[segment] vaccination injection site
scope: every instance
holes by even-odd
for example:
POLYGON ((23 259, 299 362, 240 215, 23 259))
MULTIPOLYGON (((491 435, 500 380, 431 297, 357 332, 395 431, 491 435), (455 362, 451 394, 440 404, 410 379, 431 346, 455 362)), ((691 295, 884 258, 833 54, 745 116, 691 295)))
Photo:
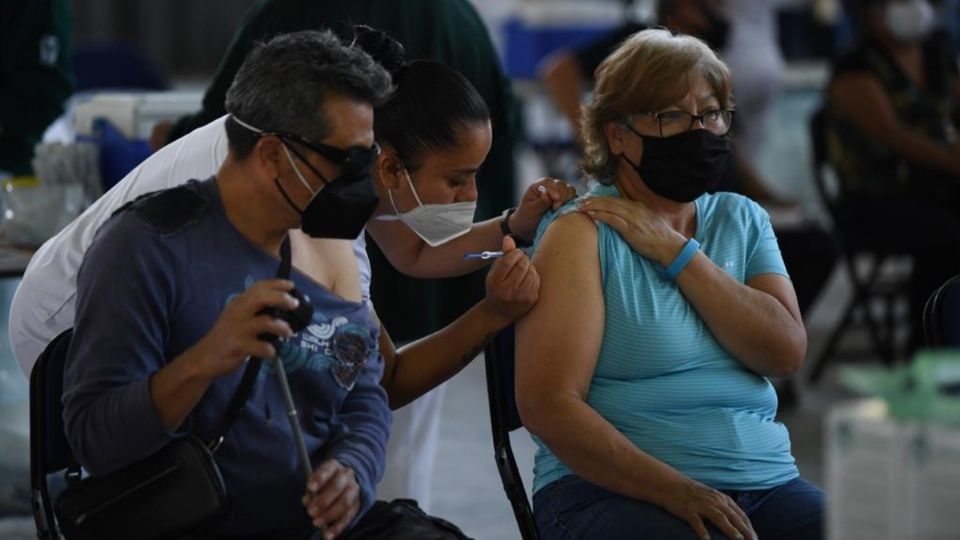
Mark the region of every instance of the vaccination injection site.
POLYGON ((960 0, 0 0, 0 540, 960 540, 960 0))

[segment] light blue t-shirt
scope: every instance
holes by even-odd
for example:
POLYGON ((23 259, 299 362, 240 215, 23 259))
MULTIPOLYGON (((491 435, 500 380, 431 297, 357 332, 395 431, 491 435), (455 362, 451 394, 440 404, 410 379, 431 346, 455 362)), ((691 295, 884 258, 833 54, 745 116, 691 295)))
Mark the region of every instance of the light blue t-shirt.
MULTIPOLYGON (((723 349, 676 285, 665 278, 663 266, 636 253, 614 229, 601 223, 599 227, 599 257, 605 305, 605 321, 603 341, 586 402, 645 452, 694 479, 716 489, 747 490, 772 488, 798 476, 786 426, 776 421, 777 399, 773 385, 764 377, 754 374, 723 349)), ((704 253, 718 266, 742 283, 757 275, 770 273, 788 276, 767 213, 751 200, 734 193, 705 194, 696 200, 697 226, 695 235, 704 253)), ((574 474, 535 436, 539 448, 535 461, 534 492, 567 475, 574 474)), ((541 221, 535 244, 552 221, 573 207, 568 206, 541 221)), ((590 194, 620 196, 616 186, 597 186, 590 194)))

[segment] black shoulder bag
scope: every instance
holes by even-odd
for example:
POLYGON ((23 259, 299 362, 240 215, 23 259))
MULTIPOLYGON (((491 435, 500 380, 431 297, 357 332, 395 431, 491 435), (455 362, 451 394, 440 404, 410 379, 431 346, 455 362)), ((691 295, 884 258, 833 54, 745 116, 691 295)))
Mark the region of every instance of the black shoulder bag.
MULTIPOLYGON (((56 513, 63 535, 72 540, 123 538, 153 540, 175 539, 209 530, 221 522, 227 514, 228 502, 226 487, 213 455, 218 449, 231 425, 241 414, 257 377, 263 359, 251 357, 244 372, 242 380, 232 398, 217 436, 207 444, 193 435, 174 441, 150 456, 107 475, 80 479, 79 465, 74 465, 68 473, 68 486, 57 500, 56 513)), ((291 262, 289 240, 285 240, 281 248, 282 256, 277 278, 289 279, 291 262)))

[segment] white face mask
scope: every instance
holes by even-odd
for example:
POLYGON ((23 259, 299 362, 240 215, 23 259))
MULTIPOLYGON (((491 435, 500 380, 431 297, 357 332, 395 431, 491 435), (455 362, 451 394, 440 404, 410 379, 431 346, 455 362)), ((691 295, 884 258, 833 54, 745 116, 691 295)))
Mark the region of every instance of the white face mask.
POLYGON ((387 194, 396 214, 379 216, 374 219, 384 221, 399 220, 426 242, 430 247, 436 247, 468 233, 471 229, 476 208, 476 201, 471 201, 447 204, 423 204, 416 191, 408 173, 404 171, 408 183, 418 206, 406 213, 401 213, 397 208, 392 195, 392 190, 387 190, 387 194))
POLYGON ((928 0, 910 0, 906 2, 889 2, 885 8, 885 24, 895 39, 905 43, 914 43, 922 40, 929 35, 935 24, 936 18, 934 10, 928 0))

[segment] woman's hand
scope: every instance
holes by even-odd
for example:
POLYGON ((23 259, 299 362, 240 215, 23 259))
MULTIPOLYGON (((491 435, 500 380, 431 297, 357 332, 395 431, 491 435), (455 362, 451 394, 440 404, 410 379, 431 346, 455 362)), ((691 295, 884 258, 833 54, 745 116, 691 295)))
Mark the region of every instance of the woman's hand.
POLYGON ((540 283, 539 275, 527 256, 520 250, 516 248, 514 240, 508 236, 502 239, 502 250, 506 254, 494 263, 486 278, 486 296, 483 303, 490 307, 495 315, 503 319, 506 324, 510 324, 530 311, 538 300, 540 283))
POLYGON ((693 480, 688 479, 669 492, 663 505, 666 510, 675 516, 688 522, 700 539, 709 540, 710 536, 705 521, 709 522, 720 531, 732 539, 743 540, 757 540, 757 536, 748 518, 741 508, 728 496, 693 480))
POLYGON ((532 241, 541 218, 546 211, 558 208, 577 195, 574 187, 558 179, 542 178, 527 188, 525 193, 516 212, 509 217, 509 228, 514 234, 527 241, 532 241))
POLYGON ((664 218, 655 214, 644 203, 618 197, 596 196, 583 199, 577 203, 577 209, 588 215, 596 222, 603 222, 615 229, 630 245, 634 250, 643 256, 667 266, 681 250, 686 240, 682 235, 670 227, 664 218))

